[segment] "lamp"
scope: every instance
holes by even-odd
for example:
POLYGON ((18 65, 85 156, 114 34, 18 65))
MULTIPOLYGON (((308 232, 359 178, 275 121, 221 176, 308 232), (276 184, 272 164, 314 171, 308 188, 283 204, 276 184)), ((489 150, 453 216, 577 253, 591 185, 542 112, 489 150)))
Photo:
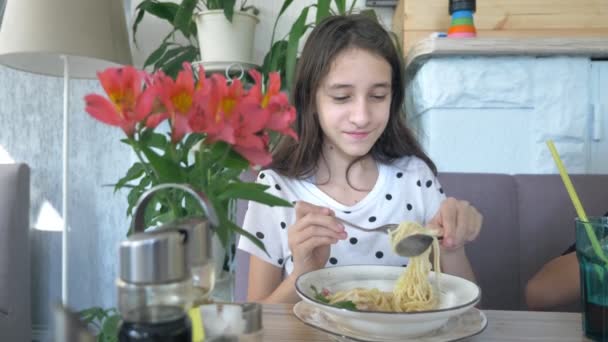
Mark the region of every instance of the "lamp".
POLYGON ((63 77, 64 81, 63 96, 62 211, 63 220, 62 233, 62 261, 61 296, 63 305, 68 307, 68 232, 68 200, 69 94, 69 78, 95 78, 97 71, 118 64, 131 64, 131 57, 128 34, 122 0, 6 0, 3 19, 0 28, 0 63, 12 68, 40 74, 63 77))

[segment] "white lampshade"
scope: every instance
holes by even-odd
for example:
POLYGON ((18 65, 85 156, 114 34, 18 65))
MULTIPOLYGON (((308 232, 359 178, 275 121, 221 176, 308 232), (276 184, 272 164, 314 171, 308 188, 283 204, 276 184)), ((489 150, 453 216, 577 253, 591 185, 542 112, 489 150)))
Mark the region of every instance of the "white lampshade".
POLYGON ((70 60, 70 78, 95 78, 96 72, 114 64, 131 64, 131 54, 123 4, 121 0, 6 0, 7 2, 3 19, 0 29, 0 64, 24 71, 60 77, 64 75, 64 63, 59 56, 68 56, 70 60))

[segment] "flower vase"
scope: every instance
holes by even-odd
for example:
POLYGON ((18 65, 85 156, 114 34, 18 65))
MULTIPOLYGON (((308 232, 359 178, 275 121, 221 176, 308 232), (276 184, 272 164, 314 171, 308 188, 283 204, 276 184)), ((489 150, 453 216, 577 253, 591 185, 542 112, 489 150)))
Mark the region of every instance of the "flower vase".
POLYGON ((221 243, 217 237, 214 237, 213 242, 213 254, 215 270, 215 277, 214 288, 209 298, 214 302, 234 302, 235 284, 235 236, 231 234, 230 241, 230 248, 226 249, 221 243))
MULTIPOLYGON (((214 302, 234 302, 235 296, 235 275, 236 235, 232 233, 229 237, 227 248, 224 247, 217 235, 214 235, 212 243, 215 277, 214 288, 209 298, 214 302)), ((228 216, 231 221, 235 223, 236 215, 236 206, 234 202, 230 202, 228 210, 228 216)))

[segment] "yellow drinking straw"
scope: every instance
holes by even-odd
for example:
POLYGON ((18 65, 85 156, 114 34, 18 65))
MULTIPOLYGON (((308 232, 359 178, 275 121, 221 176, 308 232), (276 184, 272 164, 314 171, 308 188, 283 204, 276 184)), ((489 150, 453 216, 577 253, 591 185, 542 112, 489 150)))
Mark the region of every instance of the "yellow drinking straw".
POLYGON ((200 311, 200 307, 197 306, 190 309, 188 313, 191 320, 192 328, 192 342, 202 342, 205 338, 201 315, 200 311))
POLYGON ((552 140, 548 140, 546 143, 550 151, 561 176, 563 182, 574 206, 580 220, 582 220, 593 249, 598 257, 605 262, 608 267, 608 260, 602 250, 594 231, 588 222, 588 219, 577 194, 566 170, 561 160, 552 140))

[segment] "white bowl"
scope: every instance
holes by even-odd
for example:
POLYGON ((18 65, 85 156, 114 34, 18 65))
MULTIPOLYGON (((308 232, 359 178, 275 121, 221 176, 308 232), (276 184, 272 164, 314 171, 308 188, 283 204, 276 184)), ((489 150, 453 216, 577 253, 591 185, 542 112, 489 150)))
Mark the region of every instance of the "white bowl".
MULTIPOLYGON (((391 292, 398 277, 404 272, 405 268, 395 266, 354 265, 346 266, 329 267, 304 274, 296 279, 296 291, 301 298, 324 311, 333 315, 336 320, 346 329, 350 329, 358 333, 389 338, 409 338, 423 335, 441 327, 452 317, 463 313, 479 302, 481 293, 480 288, 472 282, 462 278, 441 273, 440 278, 440 294, 438 308, 431 310, 405 313, 361 311, 338 308, 316 300, 312 285, 318 290, 327 289, 332 293, 343 290, 347 290, 358 287, 369 288, 377 288, 383 291, 391 292)), ((435 275, 433 271, 429 275, 429 280, 434 281, 435 275)))

